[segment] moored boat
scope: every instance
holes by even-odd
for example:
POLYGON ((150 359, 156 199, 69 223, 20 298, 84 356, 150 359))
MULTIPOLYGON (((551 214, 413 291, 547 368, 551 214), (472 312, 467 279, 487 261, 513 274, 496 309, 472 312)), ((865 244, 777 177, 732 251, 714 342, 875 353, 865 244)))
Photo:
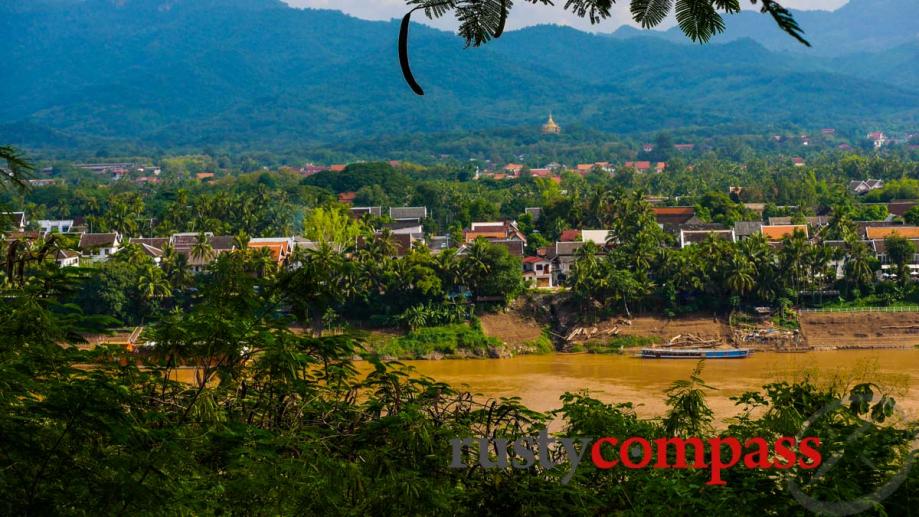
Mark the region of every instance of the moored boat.
POLYGON ((678 349, 656 348, 643 348, 640 353, 640 358, 653 359, 739 359, 746 358, 752 353, 750 349, 733 348, 731 349, 678 349))

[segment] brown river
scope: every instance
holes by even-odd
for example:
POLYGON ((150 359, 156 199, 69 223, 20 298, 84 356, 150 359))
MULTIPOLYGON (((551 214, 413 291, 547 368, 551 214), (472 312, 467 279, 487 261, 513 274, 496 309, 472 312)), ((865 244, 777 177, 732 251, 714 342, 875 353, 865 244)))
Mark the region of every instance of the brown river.
MULTIPOLYGON (((609 403, 633 402, 640 417, 662 416, 666 410, 664 392, 674 380, 687 379, 697 362, 693 360, 654 360, 622 355, 567 354, 517 356, 509 359, 470 359, 403 361, 419 374, 474 392, 483 398, 519 396, 523 404, 535 410, 546 411, 560 407, 559 396, 568 391, 589 390, 592 396, 609 403)), ((796 354, 760 352, 744 359, 706 361, 701 378, 716 390, 708 391, 708 402, 719 422, 740 412, 729 398, 774 381, 795 381, 807 378, 819 385, 851 386, 859 382, 872 382, 882 386, 897 399, 897 407, 909 418, 919 418, 919 349, 877 349, 879 350, 817 351, 796 354)), ((193 382, 194 369, 182 368, 174 373, 177 380, 193 382)), ((358 370, 366 374, 372 368, 366 363, 358 363, 358 370)))
MULTIPOLYGON (((589 390, 593 396, 609 403, 632 402, 641 417, 661 416, 665 411, 664 392, 673 381, 687 378, 697 363, 693 360, 651 360, 618 355, 568 354, 518 356, 510 359, 407 361, 418 373, 458 387, 462 386, 484 397, 519 396, 527 407, 542 411, 560 407, 559 397, 566 391, 589 390)), ((810 379, 818 385, 853 385, 858 382, 869 380, 891 390, 901 410, 913 418, 919 416, 919 350, 886 350, 820 351, 795 354, 762 352, 745 359, 707 361, 701 376, 707 384, 718 389, 708 393, 708 401, 719 421, 739 412, 729 397, 754 389, 773 381, 810 379)))

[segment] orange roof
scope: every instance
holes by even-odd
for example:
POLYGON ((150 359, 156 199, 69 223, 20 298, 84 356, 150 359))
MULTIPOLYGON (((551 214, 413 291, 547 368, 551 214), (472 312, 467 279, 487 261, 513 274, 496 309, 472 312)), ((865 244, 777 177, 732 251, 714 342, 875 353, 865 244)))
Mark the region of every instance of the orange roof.
POLYGON ((762 233, 767 239, 776 241, 781 240, 787 236, 793 235, 795 231, 799 230, 803 232, 805 236, 808 236, 808 232, 807 225, 773 225, 769 226, 765 225, 760 228, 762 233))
POLYGON ((335 164, 330 166, 329 170, 333 172, 340 172, 344 171, 347 166, 343 164, 335 164))
POLYGON ((582 171, 590 171, 594 166, 594 164, 578 164, 577 166, 577 170, 582 171))
POLYGON ((507 238, 507 230, 502 228, 503 229, 471 230, 464 230, 464 238, 465 242, 471 242, 481 237, 488 239, 503 239, 507 238))
POLYGON ((560 241, 567 242, 578 241, 581 237, 581 231, 577 229, 568 229, 561 232, 559 239, 560 241))
POLYGON ((248 248, 253 249, 267 248, 268 249, 273 260, 278 263, 281 263, 286 256, 289 250, 287 240, 278 240, 280 241, 256 242, 252 242, 248 243, 248 248))
POLYGON ((656 215, 694 215, 695 211, 694 207, 654 207, 653 210, 656 215))
POLYGON ((511 171, 517 171, 521 170, 524 166, 525 165, 513 163, 508 163, 504 168, 504 170, 511 171))
POLYGON ((198 180, 209 179, 214 178, 215 174, 210 172, 201 172, 196 174, 196 179, 198 180))
POLYGON ((561 177, 557 176, 551 176, 550 178, 553 182, 557 184, 561 184, 561 177))
POLYGON ((651 165, 650 161, 638 161, 634 162, 632 161, 628 161, 623 165, 628 168, 633 168, 639 170, 645 170, 649 169, 651 165))
POLYGON ((888 227, 866 227, 866 233, 868 240, 878 240, 895 235, 906 238, 911 239, 919 238, 919 226, 892 226, 888 227))
POLYGON ((339 202, 344 203, 348 203, 348 204, 352 203, 355 199, 357 194, 356 192, 343 192, 338 195, 339 202))

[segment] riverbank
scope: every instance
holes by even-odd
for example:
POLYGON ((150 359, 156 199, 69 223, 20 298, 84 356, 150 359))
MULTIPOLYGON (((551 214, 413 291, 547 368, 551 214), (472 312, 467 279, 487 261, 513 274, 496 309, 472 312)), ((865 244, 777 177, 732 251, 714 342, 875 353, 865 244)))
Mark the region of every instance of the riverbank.
POLYGON ((834 348, 911 348, 919 345, 919 312, 881 312, 864 310, 855 312, 801 312, 798 317, 803 337, 806 343, 815 349, 834 348))
POLYGON ((775 350, 795 351, 822 350, 898 349, 919 347, 919 312, 880 312, 867 310, 855 312, 801 312, 796 319, 801 331, 778 328, 769 317, 744 322, 736 328, 728 318, 715 315, 695 314, 669 318, 663 316, 645 315, 629 318, 615 317, 580 326, 557 327, 535 319, 518 307, 507 311, 483 315, 468 323, 419 329, 409 332, 393 329, 384 329, 367 332, 365 338, 369 349, 387 358, 398 359, 501 358, 555 351, 600 353, 604 354, 627 353, 632 348, 663 345, 690 346, 710 346, 721 343, 764 351, 775 350), (770 338, 781 338, 786 334, 790 337, 786 340, 770 338))
POLYGON ((369 331, 363 335, 367 348, 386 359, 421 359, 428 360, 482 358, 507 358, 525 354, 539 354, 553 352, 554 348, 552 343, 536 325, 526 327, 525 331, 514 330, 519 328, 510 323, 512 316, 503 314, 504 325, 499 324, 487 316, 481 320, 475 319, 468 323, 461 323, 450 325, 420 328, 406 332, 395 329, 369 331), (492 331, 509 328, 510 333, 497 333, 506 339, 499 339, 492 331))

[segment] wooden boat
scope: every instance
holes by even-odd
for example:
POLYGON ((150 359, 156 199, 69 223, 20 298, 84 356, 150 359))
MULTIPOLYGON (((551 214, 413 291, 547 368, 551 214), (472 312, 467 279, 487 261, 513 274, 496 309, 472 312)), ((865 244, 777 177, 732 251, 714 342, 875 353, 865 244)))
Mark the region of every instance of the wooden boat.
POLYGON ((749 357, 751 350, 738 348, 730 349, 678 349, 656 348, 646 348, 641 349, 639 357, 647 359, 740 359, 749 357))

